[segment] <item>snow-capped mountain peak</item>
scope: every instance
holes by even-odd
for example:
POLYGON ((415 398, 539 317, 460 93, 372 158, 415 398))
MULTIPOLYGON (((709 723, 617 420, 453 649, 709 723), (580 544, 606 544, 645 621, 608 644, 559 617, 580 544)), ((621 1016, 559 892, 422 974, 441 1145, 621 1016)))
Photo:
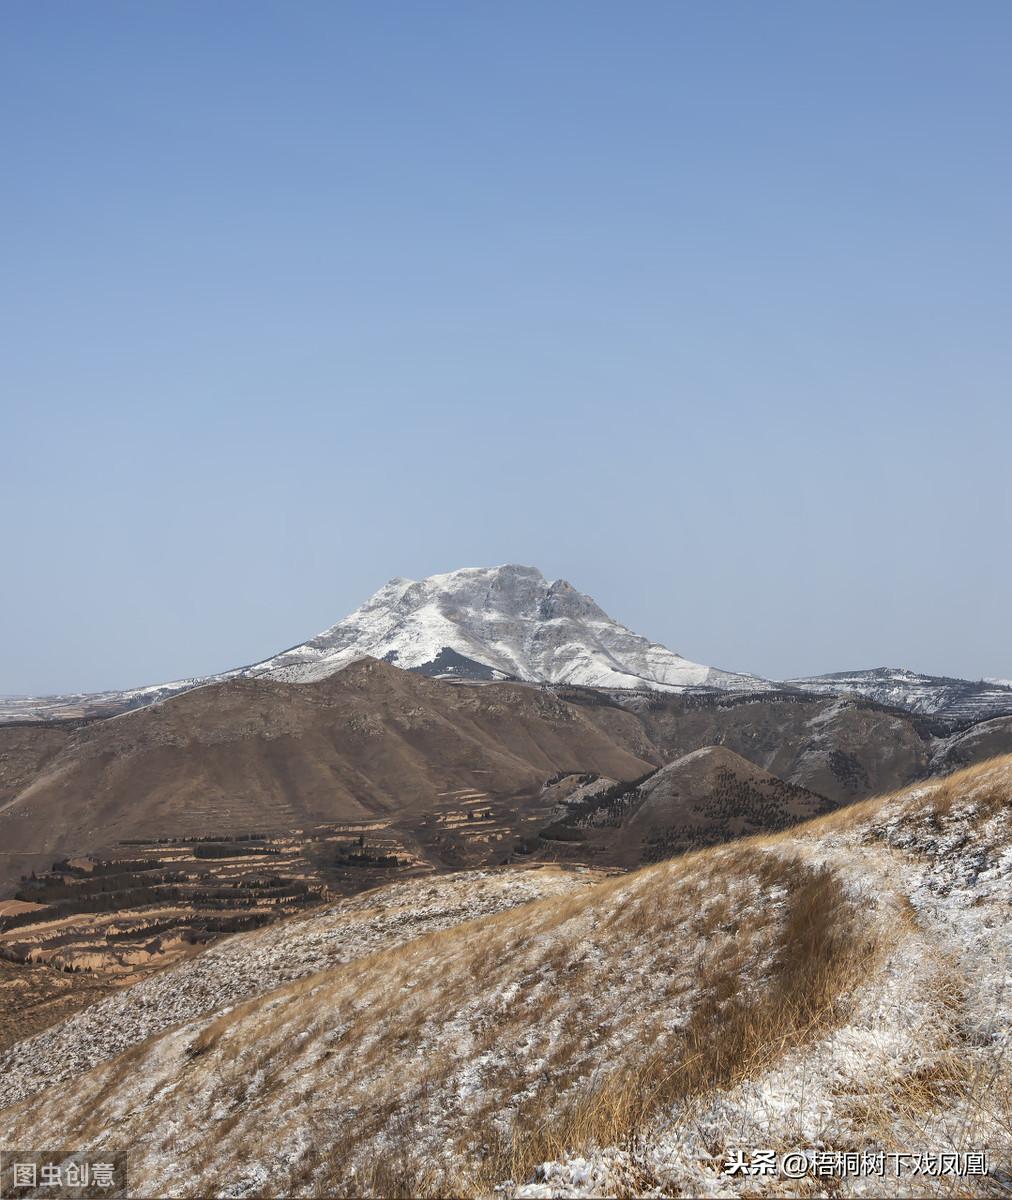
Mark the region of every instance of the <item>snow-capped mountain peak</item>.
POLYGON ((751 675, 722 671, 689 660, 659 644, 638 635, 608 616, 593 600, 564 579, 549 582, 536 567, 508 564, 490 568, 465 568, 417 581, 394 576, 351 614, 317 636, 252 665, 201 678, 102 694, 0 698, 0 722, 109 716, 166 699, 197 687, 240 677, 263 677, 296 683, 318 681, 367 655, 433 676, 488 680, 512 678, 522 681, 630 689, 645 688, 676 692, 698 687, 745 691, 766 691, 775 685, 751 675))
POLYGON ((370 656, 432 676, 478 680, 515 679, 527 682, 579 685, 605 689, 648 689, 675 692, 698 688, 759 693, 779 689, 837 695, 850 694, 956 723, 1012 714, 1012 680, 972 681, 925 675, 903 668, 877 668, 788 680, 783 684, 699 664, 626 628, 564 578, 550 581, 535 567, 508 564, 490 568, 470 567, 414 580, 398 576, 389 580, 352 613, 317 636, 252 665, 205 677, 120 691, 40 697, 0 697, 0 722, 105 717, 161 701, 194 688, 238 677, 263 677, 298 683, 324 679, 353 661, 370 656))
POLYGON ((525 681, 621 688, 645 687, 674 691, 701 686, 759 691, 769 685, 756 677, 717 670, 689 660, 659 644, 637 635, 607 615, 593 600, 562 579, 549 582, 537 568, 513 564, 489 568, 465 568, 420 580, 392 579, 349 616, 306 643, 248 668, 249 673, 299 683, 323 678, 355 659, 368 655, 430 674, 468 674, 484 678, 511 677, 525 681))

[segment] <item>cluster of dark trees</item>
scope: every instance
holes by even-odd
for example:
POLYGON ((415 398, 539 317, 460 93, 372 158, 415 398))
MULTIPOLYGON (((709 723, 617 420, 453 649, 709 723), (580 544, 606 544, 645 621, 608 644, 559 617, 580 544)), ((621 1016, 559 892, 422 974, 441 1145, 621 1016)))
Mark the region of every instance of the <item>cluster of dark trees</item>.
POLYGON ((260 844, 238 844, 238 841, 230 843, 215 841, 195 844, 193 848, 193 856, 198 859, 211 859, 236 857, 246 855, 280 855, 281 851, 276 847, 260 844))
POLYGON ((562 821, 558 821, 542 828, 539 832, 539 837, 547 841, 574 842, 586 841, 587 835, 584 829, 566 824, 562 821))
POLYGON ((364 835, 360 835, 357 841, 337 846, 332 862, 334 866, 347 867, 373 867, 390 868, 402 865, 402 861, 397 855, 388 853, 380 848, 367 848, 364 835))
MULTIPOLYGON (((195 906, 204 909, 249 908, 269 901, 302 905, 317 902, 320 891, 303 881, 276 874, 260 878, 244 879, 218 886, 194 887, 185 873, 176 871, 87 876, 71 883, 58 876, 29 877, 15 893, 16 899, 46 906, 42 908, 0 917, 0 931, 84 914, 105 913, 169 903, 195 906)), ((371 865, 397 865, 382 861, 371 865)), ((132 938, 136 934, 113 935, 132 938)))
POLYGON ((117 875, 147 871, 161 866, 160 860, 143 859, 139 860, 93 860, 90 867, 75 865, 65 859, 54 862, 51 869, 52 873, 92 879, 103 876, 117 875))
POLYGON ((829 767, 836 778, 846 787, 852 791, 862 790, 866 792, 870 789, 870 781, 866 768, 854 754, 837 749, 830 751, 827 757, 829 767))
POLYGON ((45 875, 24 880, 13 898, 26 902, 48 904, 55 901, 91 899, 102 896, 118 897, 127 894, 134 894, 163 885, 183 883, 187 878, 185 873, 172 870, 152 870, 141 872, 127 872, 94 876, 86 875, 73 882, 66 881, 62 876, 45 875))
POLYGON ((166 920, 150 922, 139 928, 119 930, 112 929, 105 932, 105 939, 107 943, 114 943, 120 941, 137 940, 143 937, 152 937, 178 926, 178 919, 171 918, 166 920))
POLYGON ((183 836, 165 836, 156 838, 140 839, 123 839, 117 844, 127 846, 163 845, 183 845, 204 842, 222 842, 267 841, 269 836, 265 833, 247 832, 249 833, 231 834, 222 833, 209 835, 183 836))
POLYGON ((37 923, 41 920, 50 921, 81 914, 111 912, 121 909, 138 908, 157 903, 178 903, 187 897, 179 887, 169 886, 163 887, 159 886, 77 895, 48 904, 44 912, 40 910, 7 916, 0 920, 0 928, 11 928, 37 923))
POLYGON ((654 830, 644 840, 640 858, 644 864, 656 862, 675 857, 690 850, 699 849, 726 841, 726 836, 709 827, 700 825, 685 825, 676 830, 654 830))
POLYGON ((640 800, 640 787, 656 772, 652 769, 630 782, 621 781, 570 806, 566 820, 567 824, 587 826, 592 825, 605 825, 618 826, 632 807, 640 800))
POLYGON ((619 827, 628 813, 640 800, 640 786, 656 772, 652 770, 630 782, 618 782, 603 790, 567 806, 567 814, 540 830, 539 836, 546 840, 565 841, 579 841, 585 838, 584 829, 591 826, 619 827))

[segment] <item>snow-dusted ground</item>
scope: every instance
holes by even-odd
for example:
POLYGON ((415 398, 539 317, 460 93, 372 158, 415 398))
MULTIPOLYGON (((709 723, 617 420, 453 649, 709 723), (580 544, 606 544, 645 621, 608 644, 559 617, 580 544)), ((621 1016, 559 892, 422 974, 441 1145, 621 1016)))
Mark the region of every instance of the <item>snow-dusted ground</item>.
POLYGON ((595 878, 589 873, 543 868, 517 871, 474 871, 399 883, 341 901, 328 908, 225 939, 199 954, 97 1003, 65 1021, 0 1054, 0 1109, 73 1077, 172 1026, 270 990, 282 984, 370 954, 420 936, 539 899, 584 890, 595 878))
POLYGON ((985 1151, 991 1173, 985 1182, 921 1177, 913 1174, 848 1176, 834 1181, 833 1195, 906 1196, 964 1194, 976 1182, 983 1195, 1007 1195, 1012 1188, 1012 1144, 1009 1045, 1012 1009, 1012 760, 1004 760, 969 783, 951 810, 936 817, 931 802, 945 782, 912 788, 850 828, 828 829, 817 823, 813 832, 774 840, 767 852, 831 866, 894 941, 882 969, 868 977, 851 1020, 815 1043, 786 1054, 772 1069, 735 1088, 663 1112, 632 1154, 616 1147, 543 1164, 528 1184, 505 1183, 502 1193, 511 1200, 639 1194, 711 1196, 822 1195, 814 1173, 801 1180, 724 1173, 729 1153, 741 1148, 748 1160, 756 1148, 804 1154, 812 1164, 827 1151, 942 1154, 985 1151), (941 1094, 927 1104, 914 1082, 938 1075, 941 1094))
POLYGON ((37 697, 13 696, 0 696, 0 722, 64 720, 81 716, 102 714, 105 710, 120 711, 144 706, 162 701, 207 683, 230 677, 222 674, 211 679, 192 678, 161 684, 108 692, 60 694, 37 697))
POLYGON ((685 875, 665 868, 612 880, 436 934, 423 935, 395 949, 272 990, 258 998, 177 1025, 120 1057, 0 1114, 0 1144, 19 1145, 29 1133, 40 1144, 111 1148, 114 1143, 131 1146, 131 1185, 143 1195, 249 1195, 266 1187, 281 1194, 346 1195, 380 1163, 410 1154, 425 1169, 443 1172, 438 1194, 456 1194, 459 1179, 481 1165, 487 1142, 507 1138, 517 1106, 543 1099, 550 1106, 602 1070, 678 1039, 710 975, 721 977, 731 954, 746 980, 764 981, 781 935, 786 890, 778 880, 761 880, 746 868, 720 882, 709 868, 685 875), (711 920, 722 920, 725 904, 735 913, 737 934, 700 935, 711 920))
POLYGON ((588 887, 555 871, 404 883, 396 898, 362 897, 338 920, 334 911, 231 940, 216 951, 255 964, 286 960, 283 931, 290 930, 292 961, 263 977, 257 998, 204 995, 195 1006, 156 1018, 165 1031, 145 1041, 144 1007, 162 1004, 156 988, 124 1014, 112 1007, 82 1038, 102 1042, 104 1022, 138 1021, 130 1052, 100 1065, 0 1114, 0 1142, 130 1149, 133 1188, 159 1195, 491 1194, 507 1198, 615 1195, 756 1196, 1006 1194, 1012 1189, 1008 1041, 1012 1017, 1012 758, 837 813, 781 835, 714 850, 588 887), (600 1123, 565 1125, 575 1102, 625 1069, 672 1061, 695 1022, 705 1051, 721 1046, 729 995, 751 1012, 775 996, 787 936, 805 880, 829 880, 840 897, 827 933, 846 928, 863 969, 849 975, 839 1017, 769 1046, 734 1085, 709 1085, 655 1108, 631 1145, 599 1142, 600 1123), (992 1174, 983 1182, 919 1176, 795 1180, 725 1174, 727 1155, 761 1149, 810 1159, 835 1152, 987 1152, 992 1174), (512 877, 550 893, 526 907, 442 929, 448 905, 477 916, 476 880, 506 890, 512 877), (419 923, 416 937, 377 928, 425 907, 425 887, 451 888, 432 924, 419 923), (539 1168, 515 1171, 509 1146, 517 1128, 552 1147, 539 1168), (297 973, 313 948, 335 964, 351 945, 357 960, 275 987, 276 974, 297 973), (323 950, 336 937, 346 950, 323 950))

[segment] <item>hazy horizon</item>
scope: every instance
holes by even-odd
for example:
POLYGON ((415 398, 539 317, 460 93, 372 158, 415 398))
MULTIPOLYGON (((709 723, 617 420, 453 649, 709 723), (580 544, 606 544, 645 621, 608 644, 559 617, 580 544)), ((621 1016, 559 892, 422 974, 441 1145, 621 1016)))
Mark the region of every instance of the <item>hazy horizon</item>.
POLYGON ((330 5, 319 2, 8 5, 0 54, 5 136, 2 422, 0 461, 7 572, 0 596, 0 694, 94 692, 204 675, 258 660, 334 625, 388 579, 517 561, 567 579, 626 626, 696 661, 776 679, 884 665, 965 678, 1012 678, 1009 449, 1012 444, 1008 114, 1012 105, 1012 10, 1006 4, 697 5, 330 5))

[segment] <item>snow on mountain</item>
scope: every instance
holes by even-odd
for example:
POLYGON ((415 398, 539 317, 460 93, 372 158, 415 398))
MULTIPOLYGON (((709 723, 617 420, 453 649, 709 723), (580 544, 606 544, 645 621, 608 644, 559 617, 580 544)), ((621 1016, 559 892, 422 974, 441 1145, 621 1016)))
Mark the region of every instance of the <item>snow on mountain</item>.
POLYGON ((489 568, 465 568, 419 580, 393 578, 351 614, 312 639, 251 665, 214 675, 116 692, 38 697, 0 697, 0 722, 108 716, 153 703, 199 686, 240 676, 269 678, 296 683, 320 680, 361 657, 371 656, 436 677, 481 680, 507 679, 608 689, 648 689, 675 692, 696 688, 751 692, 787 687, 820 694, 854 694, 888 705, 958 723, 1012 713, 1012 681, 996 679, 977 681, 931 676, 893 667, 844 672, 788 680, 784 686, 747 674, 726 671, 694 662, 624 627, 565 580, 548 581, 537 568, 511 564, 489 568))
POLYGON ((466 568, 416 581, 395 577, 356 611, 314 639, 246 669, 248 674, 301 683, 323 678, 353 660, 368 655, 430 674, 465 674, 605 688, 650 688, 669 691, 706 687, 734 690, 764 690, 773 685, 753 676, 718 670, 692 661, 633 632, 608 616, 593 600, 562 579, 549 583, 537 568, 509 565, 491 568, 466 568))
POLYGON ((361 657, 371 656, 433 676, 491 680, 510 678, 531 682, 579 685, 602 688, 647 688, 676 692, 697 687, 742 691, 768 690, 775 685, 750 675, 724 671, 694 662, 629 630, 605 614, 596 603, 563 580, 548 582, 536 568, 514 565, 489 568, 466 568, 421 580, 391 579, 353 613, 314 638, 257 663, 202 678, 116 692, 35 697, 0 698, 0 721, 31 721, 115 715, 205 685, 240 676, 269 678, 298 683, 320 680, 361 657))
POLYGON ((939 716, 949 720, 978 720, 984 717, 1012 713, 1012 685, 1007 681, 994 680, 974 681, 925 675, 898 668, 878 668, 867 670, 835 673, 786 681, 788 685, 804 691, 826 694, 854 693, 883 704, 920 713, 939 716))

